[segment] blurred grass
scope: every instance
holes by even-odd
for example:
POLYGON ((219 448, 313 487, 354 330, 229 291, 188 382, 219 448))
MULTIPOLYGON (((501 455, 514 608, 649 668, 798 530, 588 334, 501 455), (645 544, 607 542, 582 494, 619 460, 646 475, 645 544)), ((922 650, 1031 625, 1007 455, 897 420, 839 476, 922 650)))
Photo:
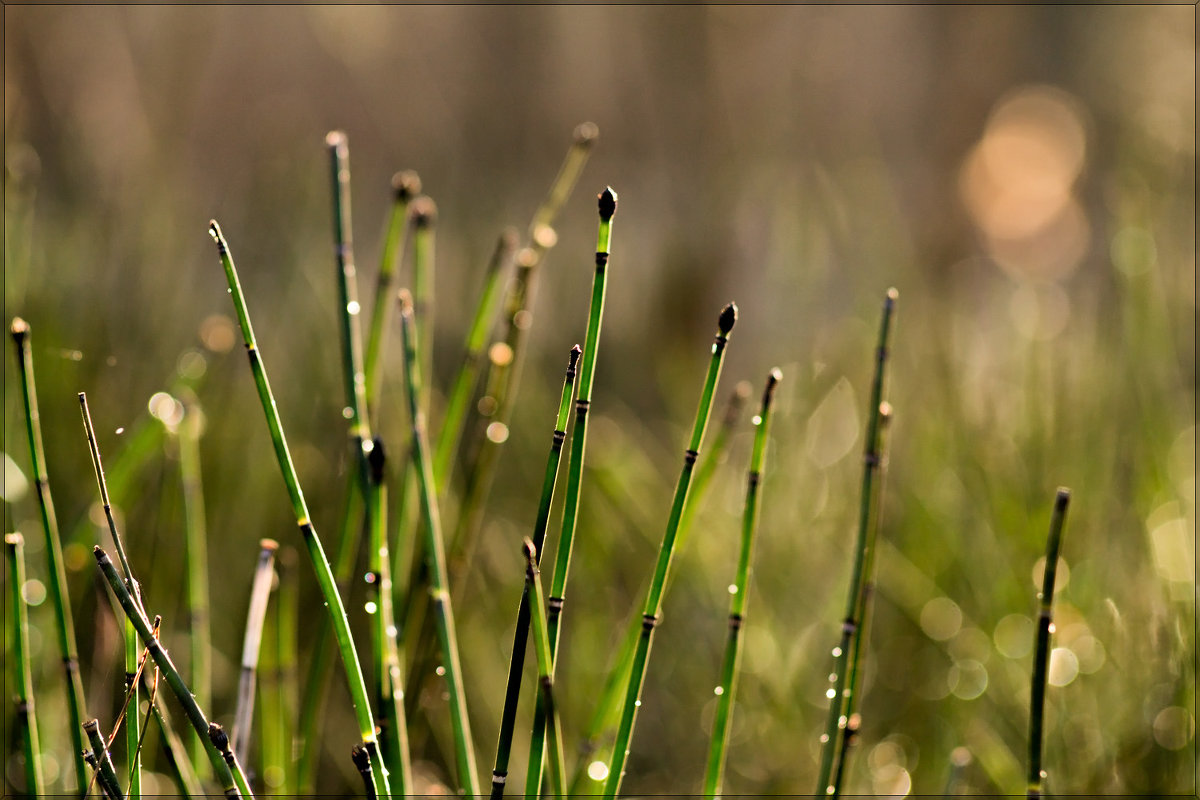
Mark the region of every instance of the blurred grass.
MULTIPOLYGON (((1054 793, 1160 794, 1195 791, 1195 21, 1194 7, 596 8, 5 7, 4 314, 31 322, 51 484, 64 532, 92 510, 90 467, 73 398, 87 390, 106 459, 115 461, 147 418, 147 398, 175 382, 181 355, 205 364, 203 461, 213 574, 214 720, 231 723, 240 630, 258 538, 295 536, 230 318, 204 224, 219 215, 234 242, 316 528, 333 531, 346 464, 322 136, 336 126, 351 136, 362 286, 370 286, 394 170, 415 167, 440 210, 434 393, 446 390, 470 308, 449 298, 474 297, 497 230, 530 217, 577 122, 593 118, 602 134, 544 272, 522 389, 458 622, 479 758, 491 759, 521 573, 516 543, 531 527, 563 349, 583 337, 594 217, 589 188, 612 183, 622 194, 621 240, 614 255, 576 549, 571 622, 565 629, 556 687, 569 758, 611 654, 645 586, 694 400, 670 389, 700 369, 711 309, 734 298, 743 312, 725 370, 727 387, 777 363, 790 378, 780 387, 726 786, 730 793, 806 793, 813 785, 827 676, 847 574, 878 293, 891 284, 902 291, 889 396, 895 411, 860 753, 848 777, 851 793, 940 793, 956 747, 970 748, 965 790, 1008 794, 1021 788, 1030 654, 1006 634, 1034 616, 1035 570, 1055 485, 1074 492, 1054 645, 1073 652, 1079 675, 1048 693, 1045 761, 1054 793), (1028 159, 1062 152, 1058 123, 1034 116, 1001 130, 1005 99, 1044 97, 1031 84, 1056 86, 1053 110, 1082 133, 1081 168, 1065 182, 1064 210, 1084 219, 1083 235, 1052 220, 1017 237, 997 234, 997 181, 1023 175, 1020 159, 979 184, 973 155, 1023 135, 1028 159)), ((739 432, 687 548, 678 555, 624 787, 631 795, 696 791, 701 781, 725 624, 726 584, 751 431, 739 432)), ((186 651, 178 463, 157 444, 120 508, 133 562, 178 662, 186 651)), ((104 722, 119 699, 119 656, 85 543, 66 552, 90 711, 104 722)), ((31 608, 43 742, 55 748, 47 779, 70 770, 48 604, 31 608)), ((344 688, 331 692, 325 790, 358 786, 345 752, 355 734, 344 688)), ((379 433, 403 450, 399 346, 387 348, 379 433)), ((30 577, 45 579, 32 496, 12 497, 6 478, 6 527, 26 533, 30 577)), ((5 350, 4 451, 25 469, 15 365, 5 350)), ((20 779, 6 711, 5 776, 12 790, 20 779)), ((310 577, 301 573, 301 621, 320 604, 310 577)), ((436 691, 424 701, 436 729, 446 710, 436 691)), ((436 748, 418 768, 447 781, 436 748)), ((355 634, 367 636, 361 597, 353 596, 355 634)))

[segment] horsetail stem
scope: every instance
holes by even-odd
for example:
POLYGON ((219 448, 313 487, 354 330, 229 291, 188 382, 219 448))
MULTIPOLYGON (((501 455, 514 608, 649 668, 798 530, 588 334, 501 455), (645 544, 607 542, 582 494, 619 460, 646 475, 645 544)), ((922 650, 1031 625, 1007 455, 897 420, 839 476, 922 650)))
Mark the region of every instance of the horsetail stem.
POLYGON ((673 553, 680 520, 686 504, 693 470, 700 451, 722 365, 728 337, 737 320, 737 306, 731 302, 723 309, 718 321, 718 330, 712 348, 712 354, 684 461, 676 487, 671 509, 653 577, 643 611, 642 633, 635 652, 604 794, 610 800, 618 795, 628 754, 654 631, 659 620, 665 586, 673 553))
POLYGON ((473 746, 460 665, 454 619, 446 573, 445 554, 425 427, 425 417, 419 402, 421 382, 413 325, 413 310, 408 292, 401 291, 399 299, 409 413, 412 425, 412 463, 419 482, 421 509, 424 519, 426 554, 430 579, 430 598, 435 608, 448 687, 460 788, 466 795, 479 795, 479 790, 473 746))
POLYGON ((499 237, 485 273, 484 286, 466 337, 463 360, 449 392, 444 415, 434 449, 434 478, 440 494, 445 492, 448 486, 459 442, 466 421, 470 400, 478 379, 488 335, 499 307, 503 278, 512 262, 517 243, 516 229, 508 228, 499 237))
POLYGON ((551 795, 559 800, 565 796, 565 775, 561 728, 553 697, 553 662, 551 654, 546 613, 546 599, 543 591, 538 568, 538 552, 532 541, 527 536, 523 541, 523 550, 526 562, 526 585, 532 608, 531 618, 541 695, 547 720, 548 756, 550 772, 551 795))
MULTIPOLYGON (((102 547, 95 546, 94 553, 99 569, 111 589, 126 617, 132 624, 156 665, 164 675, 168 684, 180 702, 193 728, 208 742, 209 727, 208 720, 168 655, 159 642, 138 604, 118 574, 115 567, 102 547)), ((216 748, 206 746, 206 752, 226 795, 232 797, 241 796, 238 785, 244 782, 244 776, 237 782, 229 766, 216 748)))
POLYGON ((151 705, 154 715, 163 738, 164 750, 175 775, 177 787, 182 795, 190 797, 202 796, 204 792, 187 751, 172 726, 170 713, 160 697, 156 695, 151 705))
POLYGON ((377 437, 368 457, 371 472, 368 499, 369 538, 368 547, 368 581, 373 585, 376 607, 373 612, 373 641, 375 652, 376 701, 379 712, 380 748, 397 795, 402 797, 410 793, 412 771, 403 698, 403 681, 396 638, 397 634, 393 604, 391 569, 387 538, 387 492, 385 480, 386 458, 382 440, 377 437))
POLYGON ((725 757, 732 721, 732 710, 740 664, 742 628, 747 607, 752 553, 761 501, 760 486, 764 468, 774 393, 782 374, 778 368, 773 368, 768 375, 758 415, 753 419, 755 433, 743 514, 741 546, 734 583, 730 587, 731 596, 728 634, 720 681, 716 692, 718 696, 705 780, 704 791, 706 797, 714 798, 721 794, 725 757))
POLYGON ((869 628, 871 601, 874 594, 874 562, 876 551, 876 543, 881 525, 881 507, 887 464, 887 434, 892 418, 892 406, 884 400, 879 407, 880 424, 879 441, 879 475, 872 501, 870 541, 864 566, 865 581, 856 617, 859 621, 851 644, 850 671, 848 679, 848 693, 845 710, 846 722, 842 729, 842 742, 836 758, 833 783, 836 793, 840 793, 851 749, 856 741, 861 722, 861 716, 857 711, 860 700, 859 686, 863 661, 861 654, 868 640, 867 633, 869 628))
POLYGON ((261 771, 264 787, 271 794, 285 796, 296 793, 293 778, 294 759, 292 753, 294 697, 294 679, 288 674, 294 671, 295 651, 294 633, 295 623, 295 590, 293 576, 295 564, 295 551, 283 547, 276 556, 275 581, 272 590, 274 601, 269 603, 264 626, 265 647, 260 664, 261 679, 259 683, 262 722, 260 739, 261 771))
POLYGON ((83 724, 83 729, 86 733, 90 743, 90 762, 96 771, 97 781, 105 795, 112 800, 123 800, 123 794, 103 736, 99 732, 99 719, 93 719, 83 724))
MULTIPOLYGON (((562 524, 549 596, 548 633, 552 658, 556 656, 560 616, 564 602, 577 519, 593 380, 602 325, 612 231, 612 221, 617 209, 618 197, 610 186, 598 195, 598 211, 599 219, 591 302, 583 351, 581 359, 576 402, 576 415, 569 457, 562 524)), ((544 709, 539 710, 542 704, 538 702, 535 707, 535 716, 526 786, 526 797, 536 797, 540 794, 545 720, 544 709)))
POLYGON ((412 288, 415 341, 419 360, 420 374, 424 380, 420 397, 420 408, 428 415, 433 382, 434 288, 434 278, 437 208, 435 202, 426 195, 414 199, 411 207, 413 222, 413 265, 412 288))
POLYGON ((1042 767, 1043 732, 1045 692, 1050 654, 1050 637, 1053 632, 1052 607, 1061 540, 1070 498, 1070 490, 1061 486, 1057 491, 1047 541, 1042 589, 1038 595, 1039 609, 1031 685, 1027 798, 1031 800, 1042 797, 1042 785, 1046 775, 1042 767))
POLYGON ((408 225, 408 213, 411 201, 421 192, 421 180, 415 171, 405 170, 394 174, 391 181, 393 198, 384 235, 373 309, 366 343, 364 365, 366 398, 368 410, 375 410, 382 372, 380 368, 385 337, 394 304, 392 286, 398 268, 403 256, 408 225))
POLYGON ((340 131, 333 131, 326 136, 326 144, 329 151, 333 189, 334 247, 338 270, 339 317, 343 355, 342 359, 344 386, 349 412, 350 432, 361 444, 371 438, 364 414, 366 407, 361 336, 358 320, 361 309, 358 299, 352 235, 350 177, 347 137, 340 131))
MULTIPOLYGON (((242 330, 248 357, 279 465, 301 533, 332 621, 363 743, 370 751, 376 747, 374 723, 361 668, 343 605, 336 588, 332 571, 310 517, 289 450, 265 369, 258 351, 247 308, 234 263, 216 220, 210 222, 209 232, 215 241, 242 330)), ((383 794, 387 797, 386 774, 377 759, 372 759, 372 768, 377 785, 384 788, 383 794)))
MULTIPOLYGON (((528 583, 525 585, 519 606, 507 682, 495 763, 492 778, 491 797, 495 799, 503 796, 507 775, 531 616, 531 600, 528 583)), ((535 558, 539 559, 546 532, 569 415, 571 397, 581 349, 577 343, 571 349, 542 487, 532 541, 528 540, 534 549, 535 558)))
POLYGON ((270 539, 262 539, 251 591, 244 637, 235 718, 231 739, 233 748, 240 762, 247 762, 254 707, 257 672, 263 629, 274 573, 274 560, 279 543, 270 539))
POLYGON ((28 613, 23 593, 26 572, 24 556, 23 537, 18 533, 8 533, 4 538, 9 571, 10 600, 12 611, 13 650, 16 688, 15 709, 22 740, 25 763, 25 790, 30 795, 36 797, 42 794, 45 788, 40 759, 41 750, 36 719, 29 634, 28 613))
POLYGON ((480 401, 482 424, 478 426, 468 447, 467 492, 451 546, 456 549, 463 547, 458 541, 469 541, 476 535, 482 516, 478 510, 486 501, 496 471, 499 447, 505 439, 498 436, 489 436, 487 431, 507 430, 520 378, 528 332, 532 325, 538 269, 545 256, 556 244, 558 238, 553 226, 562 208, 572 192, 599 133, 594 123, 583 122, 574 129, 572 143, 548 192, 531 220, 525 244, 517 254, 517 269, 509 285, 504 304, 504 335, 495 343, 504 345, 506 358, 492 359, 485 385, 487 389, 480 401))
POLYGON ((214 722, 209 724, 208 730, 209 738, 214 747, 221 756, 233 774, 238 790, 242 795, 248 797, 253 796, 240 764, 241 760, 231 748, 229 736, 224 730, 222 726, 214 722))
MULTIPOLYGON (((584 737, 579 746, 580 757, 568 787, 568 796, 574 796, 583 793, 583 781, 588 778, 586 771, 592 757, 604 761, 611 757, 611 752, 600 744, 618 723, 621 708, 622 692, 628 680, 634 654, 641 631, 641 619, 633 608, 624 637, 611 664, 584 737)), ((739 382, 729 397, 718 428, 706 452, 699 459, 689 490, 689 501, 681 518, 676 543, 677 550, 682 551, 689 537, 697 509, 701 507, 711 485, 711 481, 718 465, 723 462, 731 432, 740 419, 743 408, 752 393, 752 383, 743 380, 739 382)), ((674 575, 669 575, 667 587, 668 592, 674 575)))
MULTIPOLYGON (((138 799, 141 795, 141 774, 138 744, 141 738, 138 711, 140 707, 139 688, 135 677, 138 666, 139 649, 136 634, 131 623, 127 620, 124 629, 124 648, 125 688, 129 695, 135 712, 129 715, 125 727, 130 779, 129 796, 138 799)), ((78 395, 84 425, 101 498, 109 530, 121 563, 127 588, 144 616, 139 585, 134 579, 114 517, 104 476, 102 461, 85 393, 81 391, 78 395)))
MULTIPOLYGON (((189 391, 182 395, 184 417, 176 431, 185 515, 184 540, 184 556, 187 574, 188 634, 190 640, 189 661, 191 684, 198 703, 203 707, 211 706, 211 635, 208 578, 207 532, 203 495, 199 445, 204 423, 200 407, 189 391)), ((200 761, 206 746, 200 738, 192 738, 192 760, 200 761)))
POLYGON ((848 591, 840 641, 834 650, 833 687, 825 732, 820 740, 823 744, 816 797, 837 796, 839 789, 831 780, 834 761, 841 744, 840 728, 846 724, 847 682, 852 641, 860 621, 857 613, 861 607, 865 573, 864 566, 873 543, 871 536, 871 514, 874 482, 880 463, 879 448, 880 414, 893 311, 899 293, 893 288, 886 292, 878 337, 865 443, 862 486, 853 571, 848 591))
POLYGON ((371 757, 369 751, 361 745, 356 745, 352 748, 351 755, 352 761, 356 769, 359 773, 363 781, 365 794, 367 800, 375 800, 376 795, 372 779, 371 762, 371 757))
POLYGON ((30 452, 31 470, 34 477, 50 575, 49 592, 54 608, 59 649, 66 676, 68 719, 75 756, 73 760, 78 790, 82 791, 89 781, 87 765, 81 757, 85 744, 82 726, 86 712, 74 627, 57 519, 49 487, 34 377, 30 326, 18 316, 12 320, 11 332, 15 345, 24 405, 24 417, 30 452))

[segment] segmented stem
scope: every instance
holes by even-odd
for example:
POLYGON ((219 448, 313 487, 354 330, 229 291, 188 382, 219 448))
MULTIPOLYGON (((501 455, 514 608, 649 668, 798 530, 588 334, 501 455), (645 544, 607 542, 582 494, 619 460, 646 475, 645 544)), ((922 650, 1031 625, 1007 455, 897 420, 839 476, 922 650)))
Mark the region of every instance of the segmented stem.
POLYGON ((532 626, 538 669, 538 677, 544 709, 547 718, 548 758, 550 770, 551 795, 559 800, 564 797, 565 777, 561 727, 554 703, 553 686, 553 662, 550 649, 546 611, 546 599, 543 591, 538 568, 538 555, 533 543, 528 537, 522 541, 526 563, 526 582, 532 605, 532 626))
POLYGON ((638 641, 626 691, 621 721, 618 730, 604 794, 605 798, 615 798, 619 792, 637 713, 654 631, 659 621, 664 591, 680 522, 687 500, 692 473, 700 451, 722 365, 728 337, 737 319, 737 306, 731 303, 723 309, 718 322, 718 331, 712 347, 712 354, 691 436, 675 491, 665 533, 643 611, 642 634, 638 641))
POLYGON ((232 746, 239 760, 244 763, 248 757, 250 734, 252 727, 259 656, 263 635, 263 629, 274 573, 274 561, 278 543, 270 539, 262 539, 251 591, 244 637, 234 726, 232 730, 232 746))
POLYGON ((34 798, 44 793, 45 786, 40 758, 41 751, 35 708, 27 606, 23 594, 26 572, 24 556, 23 537, 18 533, 8 533, 4 539, 9 571, 10 604, 12 609, 13 655, 17 695, 14 700, 18 727, 22 741, 24 760, 26 792, 34 798))
POLYGON ((104 739, 99 730, 99 719, 93 719, 83 724, 83 729, 86 733, 90 743, 89 762, 95 769, 98 783, 105 795, 111 800, 123 800, 124 796, 122 791, 104 739))

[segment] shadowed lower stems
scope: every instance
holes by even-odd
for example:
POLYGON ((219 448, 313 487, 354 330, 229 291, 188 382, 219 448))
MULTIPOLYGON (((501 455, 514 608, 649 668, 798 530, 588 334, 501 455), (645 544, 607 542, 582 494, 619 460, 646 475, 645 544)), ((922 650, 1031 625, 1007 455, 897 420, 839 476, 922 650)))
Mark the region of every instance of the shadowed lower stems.
POLYGON ((367 749, 361 745, 356 745, 352 748, 351 757, 352 761, 363 782, 364 786, 365 797, 369 800, 375 800, 376 796, 372 779, 371 764, 371 756, 367 749))
POLYGON ((642 634, 638 641, 627 686, 621 720, 618 729, 604 794, 606 798, 615 798, 619 792, 637 713, 654 631, 659 621, 665 587, 673 554, 680 521, 686 505, 692 473, 700 451, 722 365, 728 338, 737 318, 737 306, 731 303, 723 309, 718 321, 718 330, 712 348, 712 354, 684 461, 675 490, 670 513, 643 612, 642 634))
MULTIPOLYGON (((324 602, 328 610, 347 677, 351 699, 363 745, 370 751, 376 751, 375 725, 359 660, 341 598, 337 590, 332 570, 311 520, 291 457, 264 365, 259 354, 247 308, 234 263, 225 240, 216 221, 211 221, 209 231, 216 244, 239 321, 251 369, 278 463, 292 506, 296 521, 310 558, 324 602)), ((377 792, 383 797, 388 795, 385 771, 379 759, 373 758, 372 767, 377 792)))
MULTIPOLYGON (((515 628, 495 763, 492 776, 491 798, 503 797, 508 768, 531 618, 531 603, 530 588, 528 582, 523 589, 515 628)), ((534 549, 535 559, 540 559, 541 548, 544 543, 559 467, 578 361, 581 351, 578 344, 571 350, 548 457, 531 545, 534 549)))
POLYGON ((704 786, 704 793, 707 798, 716 798, 721 792, 726 750, 732 723, 732 712, 740 663, 742 632, 746 611, 751 570, 751 559, 761 501, 760 486, 762 478, 775 388, 782 376, 778 368, 770 370, 758 414, 754 419, 755 433, 743 512, 741 544, 734 583, 730 587, 731 594, 728 635, 720 680, 704 786))
POLYGON ((16 718, 24 756, 25 788, 28 794, 35 797, 40 796, 45 788, 41 766, 39 740, 33 689, 32 661, 29 645, 28 613, 22 591, 25 584, 25 567, 23 539, 19 533, 5 534, 5 551, 8 564, 9 603, 13 613, 9 622, 12 632, 16 695, 14 699, 16 718))
POLYGON ((104 739, 99 730, 99 719, 93 719, 83 724, 83 729, 86 733, 90 743, 90 748, 88 762, 96 770, 96 781, 105 795, 110 800, 123 800, 124 796, 122 791, 104 739))
MULTIPOLYGON (((821 738, 822 751, 816 797, 837 796, 841 788, 832 782, 834 762, 842 743, 839 731, 847 722, 846 710, 848 698, 847 678, 850 671, 852 643, 860 621, 858 614, 863 605, 866 565, 873 544, 871 518, 875 480, 880 464, 879 449, 880 413, 894 308, 898 295, 894 288, 886 292, 879 332, 865 441, 862 486, 854 562, 839 645, 834 649, 833 687, 825 731, 821 738)), ((853 655, 862 658, 861 652, 853 655)))
POLYGON ((93 550, 100 570, 126 616, 131 622, 154 662, 161 671, 169 686, 180 702, 190 723, 209 745, 205 749, 218 781, 227 796, 236 797, 246 794, 239 790, 239 785, 246 783, 243 775, 238 781, 225 760, 209 740, 209 722, 186 684, 154 634, 150 625, 104 550, 98 546, 93 550))
POLYGON ((228 766, 234 777, 238 791, 245 797, 253 797, 241 765, 241 760, 230 746, 229 736, 218 723, 210 723, 208 729, 209 738, 214 747, 228 766))
POLYGON ((401 292, 399 300, 408 404, 412 427, 412 464, 419 484, 420 508, 424 521, 426 561, 430 582, 430 599, 435 615, 448 691, 460 790, 467 795, 479 795, 479 789, 472 738, 462 678, 454 619, 446 570, 445 555, 424 417, 419 401, 421 381, 414 331, 413 311, 410 298, 406 292, 401 292))
MULTIPOLYGON (((591 300, 584 347, 580 362, 575 419, 565 486, 562 525, 551 582, 548 617, 548 631, 552 660, 556 658, 560 618, 565 598, 578 511, 593 381, 602 327, 613 222, 619 199, 610 186, 598 195, 597 207, 599 219, 591 300)), ((535 713, 526 783, 526 798, 536 798, 540 794, 546 715, 540 695, 535 705, 535 713)))
POLYGON ((1042 767, 1042 756, 1045 692, 1050 652, 1050 636, 1053 631, 1052 606, 1061 541, 1070 498, 1070 489, 1058 488, 1048 535, 1041 591, 1038 595, 1039 607, 1031 685, 1027 799, 1041 798, 1046 774, 1042 767))
POLYGON ((31 472, 34 478, 49 570, 49 592, 56 619, 56 635, 66 679, 67 706, 71 740, 75 755, 73 760, 78 790, 83 791, 89 780, 87 765, 82 758, 85 742, 82 725, 87 715, 78 658, 77 645, 63 559, 61 539, 48 480, 34 377, 30 327, 24 320, 14 317, 11 327, 21 384, 25 425, 30 451, 31 472))
POLYGON ((550 647, 546 614, 546 600, 539 575, 537 550, 529 537, 523 540, 523 550, 526 562, 526 585, 532 609, 531 618, 537 664, 540 695, 546 719, 547 743, 551 796, 559 800, 564 797, 565 785, 565 772, 560 721, 554 704, 553 679, 553 664, 550 647))

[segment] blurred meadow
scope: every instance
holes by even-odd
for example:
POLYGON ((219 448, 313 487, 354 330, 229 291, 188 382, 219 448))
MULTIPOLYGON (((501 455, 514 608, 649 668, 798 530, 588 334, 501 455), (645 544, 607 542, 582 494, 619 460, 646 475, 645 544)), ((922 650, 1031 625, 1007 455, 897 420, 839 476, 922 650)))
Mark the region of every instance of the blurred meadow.
MULTIPOLYGON (((620 193, 556 688, 569 774, 612 657, 646 594, 721 306, 739 304, 708 437, 738 381, 754 388, 684 547, 677 552, 621 793, 697 793, 705 772, 758 391, 771 366, 783 371, 770 441, 725 788, 727 795, 811 794, 816 786, 829 676, 850 574, 878 315, 887 288, 900 291, 885 398, 893 407, 858 740, 843 791, 870 796, 1024 793, 1032 647, 1046 536, 1056 486, 1073 490, 1058 579, 1044 757, 1049 793, 1104 796, 1196 793, 1196 11, 1194 6, 221 6, 4 6, 4 315, 30 323, 50 485, 58 512, 89 714, 110 730, 123 694, 122 638, 89 550, 109 543, 75 394, 87 392, 129 557, 177 665, 189 663, 180 461, 174 435, 187 383, 205 420, 200 444, 212 598, 213 720, 232 725, 249 591, 261 537, 302 551, 207 225, 217 218, 232 249, 314 523, 332 559, 348 469, 326 132, 349 136, 359 295, 371 309, 394 171, 412 168, 437 206, 431 428, 436 433, 493 245, 506 225, 525 232, 581 121, 600 131, 540 271, 521 384, 505 437, 472 564, 453 594, 479 774, 491 769, 524 566, 519 541, 531 532, 567 349, 585 339, 598 193, 608 184, 620 193)), ((63 681, 13 347, 6 342, 4 369, 4 530, 24 533, 37 717, 47 787, 66 793, 75 783, 63 681)), ((442 679, 432 675, 408 720, 419 792, 454 792, 454 756, 442 679)), ((330 685, 316 788, 330 794, 362 790, 348 755, 358 733, 339 664, 330 685)), ((387 330, 377 429, 399 474, 409 438, 399 331, 387 330)), ((292 569, 299 589, 297 682, 302 683, 323 601, 302 554, 292 569)), ((4 793, 23 792, 25 775, 12 703, 4 705, 4 793)), ((522 789, 534 691, 526 686, 516 729, 510 793, 522 789)), ((144 794, 174 792, 153 726, 146 744, 144 794)), ((343 596, 364 660, 370 636, 363 580, 343 596)), ((260 794, 279 786, 256 739, 246 764, 260 794)), ((448 534, 456 526, 465 470, 457 467, 440 507, 448 534)), ((596 762, 582 790, 600 792, 605 763, 596 762)), ((561 503, 555 500, 547 558, 553 558, 561 503)), ((466 439, 486 425, 472 410, 466 439)), ((396 285, 411 281, 411 252, 396 285)))

